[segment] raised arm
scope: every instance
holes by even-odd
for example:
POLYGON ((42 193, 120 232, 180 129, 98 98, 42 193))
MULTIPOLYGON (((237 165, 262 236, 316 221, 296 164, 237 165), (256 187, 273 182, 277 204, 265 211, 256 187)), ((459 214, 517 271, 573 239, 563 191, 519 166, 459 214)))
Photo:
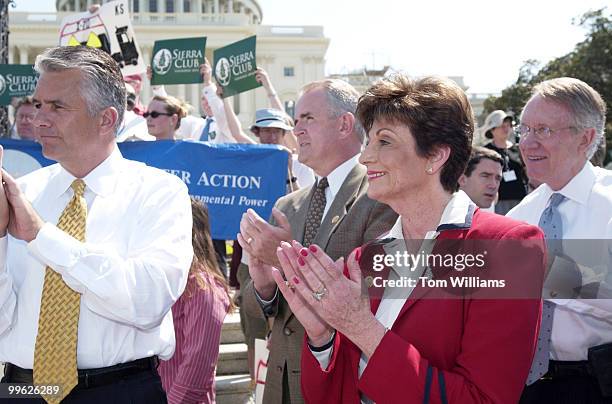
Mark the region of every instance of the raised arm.
POLYGON ((168 95, 165 89, 165 85, 152 85, 151 83, 152 81, 152 71, 151 66, 147 66, 147 69, 146 74, 150 84, 151 84, 151 90, 152 90, 153 96, 161 96, 165 97, 168 95))
MULTIPOLYGON (((229 98, 222 98, 227 124, 230 132, 237 143, 257 144, 254 140, 247 135, 243 130, 240 122, 238 118, 233 109, 232 103, 231 103, 229 98)), ((220 86, 217 90, 220 99, 223 91, 220 86)))
POLYGON ((283 105, 275 90, 267 72, 262 68, 258 67, 256 70, 256 74, 255 77, 258 82, 262 84, 262 85, 266 91, 269 104, 271 108, 277 109, 283 111, 285 110, 283 105))
POLYGON ((212 81, 212 69, 210 64, 206 58, 205 61, 200 67, 200 71, 203 81, 202 95, 216 121, 218 133, 222 140, 220 143, 233 143, 237 141, 229 127, 226 115, 224 102, 221 97, 217 94, 218 90, 216 85, 212 81))

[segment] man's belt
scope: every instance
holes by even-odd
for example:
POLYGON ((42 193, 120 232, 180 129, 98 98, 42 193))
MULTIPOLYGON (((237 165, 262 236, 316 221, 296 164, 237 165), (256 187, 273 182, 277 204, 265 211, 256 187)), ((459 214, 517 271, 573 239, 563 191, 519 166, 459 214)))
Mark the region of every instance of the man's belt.
POLYGON ((589 361, 562 361, 550 360, 549 363, 548 372, 541 378, 546 379, 551 379, 581 376, 595 376, 589 361))
MULTIPOLYGON (((124 378, 146 371, 155 370, 159 363, 157 356, 144 358, 108 367, 82 370, 78 370, 78 384, 74 389, 86 389, 111 384, 124 378)), ((5 375, 7 383, 24 383, 33 384, 33 371, 30 369, 24 369, 7 362, 5 369, 5 375)))

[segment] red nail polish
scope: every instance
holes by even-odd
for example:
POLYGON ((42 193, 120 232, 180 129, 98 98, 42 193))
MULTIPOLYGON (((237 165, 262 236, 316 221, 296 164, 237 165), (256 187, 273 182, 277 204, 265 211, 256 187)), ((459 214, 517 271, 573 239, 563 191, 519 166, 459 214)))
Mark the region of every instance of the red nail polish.
POLYGON ((300 251, 300 254, 305 257, 308 256, 308 252, 306 248, 302 248, 300 251))
POLYGON ((293 283, 295 284, 299 284, 300 282, 298 278, 296 277, 293 278, 293 283))
POLYGON ((300 266, 304 266, 305 264, 305 262, 302 257, 298 257, 298 263, 300 266))
POLYGON ((362 250, 363 249, 360 248, 356 249, 355 254, 355 259, 358 263, 360 261, 362 250))
POLYGON ((317 247, 314 245, 310 245, 309 248, 310 251, 314 253, 318 252, 317 251, 317 247))

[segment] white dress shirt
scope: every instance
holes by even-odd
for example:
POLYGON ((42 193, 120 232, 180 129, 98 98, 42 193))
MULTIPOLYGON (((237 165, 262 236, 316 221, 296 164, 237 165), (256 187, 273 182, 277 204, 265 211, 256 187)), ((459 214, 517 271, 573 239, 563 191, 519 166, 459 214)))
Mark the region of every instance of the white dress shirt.
POLYGON ((165 360, 173 355, 175 342, 170 308, 183 292, 193 255, 191 240, 192 217, 187 188, 177 177, 135 161, 124 159, 116 146, 114 152, 83 179, 86 184, 84 196, 88 205, 86 243, 81 243, 57 228, 55 224, 73 195, 70 185, 75 178, 58 164, 40 169, 20 179, 19 186, 45 223, 34 240, 28 243, 9 236, 0 239, 0 361, 9 362, 26 369, 32 369, 45 267, 49 266, 59 273, 68 286, 81 294, 80 314, 78 328, 77 365, 79 369, 105 367, 155 355, 165 360))
MULTIPOLYGON (((524 198, 522 202, 510 211, 507 216, 532 224, 538 225, 542 213, 546 208, 553 193, 558 192, 567 198, 557 207, 562 219, 564 240, 581 239, 612 239, 612 172, 594 166, 587 161, 582 170, 564 187, 558 191, 553 191, 547 184, 543 184, 524 198)), ((612 342, 612 299, 551 299, 556 305, 553 320, 551 343, 551 359, 569 361, 586 360, 588 348, 605 343, 612 342)), ((563 243, 565 253, 571 256, 571 252, 566 251, 573 246, 571 241, 563 243)))
POLYGON ((322 222, 327 214, 336 196, 351 170, 359 163, 360 154, 353 156, 337 167, 326 177, 328 181, 329 186, 325 189, 326 203, 322 218, 322 222))
POLYGON ((214 119, 209 128, 209 132, 215 132, 214 138, 211 137, 209 141, 213 143, 236 143, 235 139, 232 135, 228 124, 222 99, 217 96, 216 91, 216 85, 212 82, 210 85, 203 87, 202 92, 203 96, 205 96, 212 111, 214 119))
MULTIPOLYGON (((391 329, 401 310, 412 292, 408 287, 403 287, 401 293, 401 297, 386 298, 387 294, 391 292, 392 288, 385 290, 375 316, 378 321, 387 329, 391 329)), ((446 206, 441 217, 438 227, 447 224, 456 224, 460 225, 465 224, 467 214, 472 205, 475 209, 475 205, 470 199, 464 191, 457 191, 452 197, 446 206)), ((425 268, 420 268, 414 271, 409 270, 405 267, 392 267, 388 277, 399 279, 404 276, 418 279, 422 275, 425 268)), ((389 232, 380 237, 381 239, 388 238, 394 238, 400 240, 404 239, 402 227, 402 218, 400 215, 396 222, 389 232)), ((333 350, 333 346, 327 350, 319 352, 311 351, 320 363, 322 369, 327 369, 333 350)), ((361 376, 366 367, 368 362, 366 357, 362 354, 360 358, 359 367, 359 375, 361 376)), ((426 233, 424 240, 433 240, 437 238, 440 233, 434 229, 426 233)), ((431 244, 426 250, 430 252, 431 244)))

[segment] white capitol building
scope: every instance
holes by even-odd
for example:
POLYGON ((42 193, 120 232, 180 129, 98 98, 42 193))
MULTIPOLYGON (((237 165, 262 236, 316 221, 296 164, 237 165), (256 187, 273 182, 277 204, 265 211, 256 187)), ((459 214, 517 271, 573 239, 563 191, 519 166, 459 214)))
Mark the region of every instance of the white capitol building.
MULTIPOLYGON (((297 98, 298 91, 305 83, 324 78, 325 56, 330 40, 324 36, 322 26, 272 26, 260 25, 264 14, 257 0, 128 0, 129 7, 136 36, 145 63, 150 64, 152 50, 155 40, 202 36, 207 36, 206 55, 212 62, 212 50, 253 35, 257 35, 257 64, 268 72, 279 96, 284 103, 290 106, 297 98)), ((9 63, 32 64, 37 54, 46 48, 59 44, 59 26, 64 16, 88 10, 89 6, 100 1, 88 0, 56 0, 57 13, 9 12, 9 63)), ((257 89, 235 96, 234 105, 243 125, 247 128, 254 118, 254 110, 269 106, 264 89, 257 89)), ((195 114, 199 113, 200 84, 166 86, 168 93, 184 99, 195 107, 195 114)), ((146 103, 152 96, 147 82, 143 87, 142 98, 146 103)))

